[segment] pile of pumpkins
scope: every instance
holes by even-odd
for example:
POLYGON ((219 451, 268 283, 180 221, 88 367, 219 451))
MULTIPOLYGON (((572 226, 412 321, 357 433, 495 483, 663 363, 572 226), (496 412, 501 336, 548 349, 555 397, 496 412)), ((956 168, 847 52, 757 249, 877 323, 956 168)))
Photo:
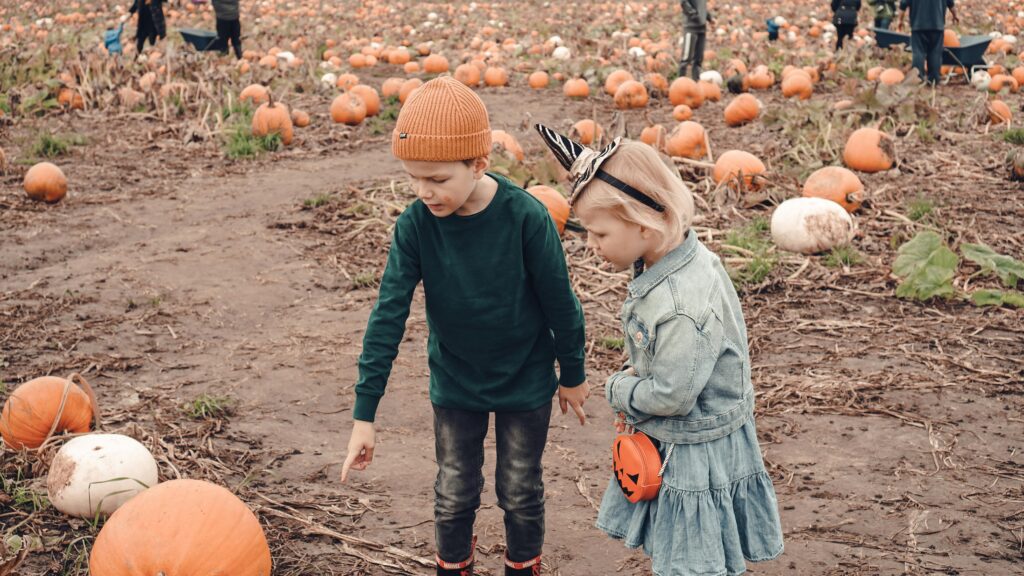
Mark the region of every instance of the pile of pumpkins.
POLYGON ((0 413, 0 435, 6 450, 41 450, 55 435, 70 432, 75 436, 62 445, 50 464, 47 480, 48 497, 55 508, 68 515, 90 519, 109 516, 91 548, 89 563, 91 576, 124 576, 140 574, 228 574, 239 576, 271 576, 271 554, 259 521, 246 504, 225 488, 202 480, 179 479, 158 483, 157 463, 148 449, 133 438, 117 434, 89 433, 99 421, 95 396, 86 380, 76 373, 66 378, 47 376, 34 379, 14 389, 0 413))

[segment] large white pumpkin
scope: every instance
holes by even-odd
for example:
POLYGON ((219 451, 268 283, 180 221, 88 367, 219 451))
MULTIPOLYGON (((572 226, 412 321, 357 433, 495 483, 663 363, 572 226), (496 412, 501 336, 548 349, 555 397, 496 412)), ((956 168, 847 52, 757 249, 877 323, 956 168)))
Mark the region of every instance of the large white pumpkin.
POLYGON ((116 434, 89 434, 72 439, 61 448, 50 465, 47 481, 49 499, 56 508, 65 514, 86 518, 93 518, 98 511, 103 515, 108 515, 139 492, 158 483, 157 463, 147 448, 132 438, 116 434))
POLYGON ((816 197, 800 197, 786 200, 775 209, 771 221, 771 237, 778 247, 784 250, 806 254, 813 254, 847 244, 852 238, 855 230, 853 218, 836 202, 816 197))

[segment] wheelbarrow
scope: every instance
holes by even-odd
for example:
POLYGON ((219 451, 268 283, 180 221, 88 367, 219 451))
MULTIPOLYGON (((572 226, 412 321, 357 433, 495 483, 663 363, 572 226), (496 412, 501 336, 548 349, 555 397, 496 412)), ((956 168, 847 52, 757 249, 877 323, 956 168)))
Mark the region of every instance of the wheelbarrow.
POLYGON ((121 22, 118 28, 104 31, 104 44, 109 54, 123 54, 123 49, 120 38, 125 24, 121 22))
POLYGON ((216 32, 200 29, 190 28, 178 29, 184 40, 198 51, 203 51, 222 50, 226 48, 226 41, 219 38, 216 32))
MULTIPOLYGON (((988 36, 977 35, 960 37, 960 47, 944 47, 942 65, 960 66, 970 78, 976 70, 989 68, 984 59, 984 55, 992 39, 988 36)), ((881 48, 891 47, 903 44, 905 51, 911 51, 911 35, 880 28, 873 28, 876 37, 877 45, 881 48)))

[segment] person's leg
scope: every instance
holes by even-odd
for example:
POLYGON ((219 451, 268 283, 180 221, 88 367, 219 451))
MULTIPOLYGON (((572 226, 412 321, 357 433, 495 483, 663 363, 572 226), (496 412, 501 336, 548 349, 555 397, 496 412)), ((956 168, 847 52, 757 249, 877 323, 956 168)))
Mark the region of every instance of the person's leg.
POLYGON ((706 30, 701 30, 696 36, 691 73, 692 80, 698 81, 702 72, 702 67, 706 41, 706 30))
POLYGON ((135 39, 136 41, 136 54, 142 54, 145 45, 146 37, 138 33, 135 39))
POLYGON ((231 39, 232 45, 237 59, 241 59, 243 54, 240 36, 240 20, 236 18, 233 23, 231 39))
POLYGON ((552 405, 550 402, 533 411, 496 413, 495 424, 497 447, 497 465, 495 475, 495 489, 499 507, 503 510, 506 533, 506 574, 539 574, 539 565, 544 539, 544 489, 541 462, 551 416, 552 405))
POLYGON ((925 70, 925 59, 927 52, 927 47, 925 43, 924 33, 920 31, 911 31, 912 67, 916 69, 922 81, 926 79, 925 70))
POLYGON ((483 442, 488 428, 489 414, 444 408, 434 405, 435 447, 438 473, 435 485, 435 533, 437 550, 438 574, 458 574, 463 570, 472 570, 474 546, 473 527, 484 482, 482 471, 484 460, 483 442))
POLYGON ((228 47, 228 43, 230 36, 230 21, 216 18, 216 35, 217 33, 216 47, 221 54, 227 54, 228 47))
POLYGON ((933 84, 938 84, 941 78, 941 70, 943 51, 943 31, 928 31, 929 41, 929 48, 927 60, 928 74, 928 81, 933 84))
POLYGON ((681 56, 679 64, 679 76, 684 77, 689 75, 689 68, 693 61, 695 50, 695 46, 697 39, 697 35, 696 31, 689 29, 684 29, 682 40, 681 56))

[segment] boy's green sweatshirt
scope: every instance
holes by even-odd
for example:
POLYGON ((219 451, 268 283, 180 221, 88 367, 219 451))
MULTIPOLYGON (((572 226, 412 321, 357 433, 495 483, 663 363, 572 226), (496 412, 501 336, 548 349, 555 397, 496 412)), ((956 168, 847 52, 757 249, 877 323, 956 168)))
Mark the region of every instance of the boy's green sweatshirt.
POLYGON ((356 420, 373 421, 403 335, 413 293, 422 279, 426 303, 431 401, 438 406, 476 411, 522 411, 536 409, 552 399, 559 383, 571 388, 585 381, 584 362, 585 333, 582 309, 570 285, 565 258, 559 236, 544 204, 501 175, 487 174, 499 183, 495 197, 483 211, 469 216, 434 217, 420 199, 411 204, 397 220, 378 297, 365 330, 353 413, 356 420), (557 379, 553 362, 557 359, 561 374, 557 379))

